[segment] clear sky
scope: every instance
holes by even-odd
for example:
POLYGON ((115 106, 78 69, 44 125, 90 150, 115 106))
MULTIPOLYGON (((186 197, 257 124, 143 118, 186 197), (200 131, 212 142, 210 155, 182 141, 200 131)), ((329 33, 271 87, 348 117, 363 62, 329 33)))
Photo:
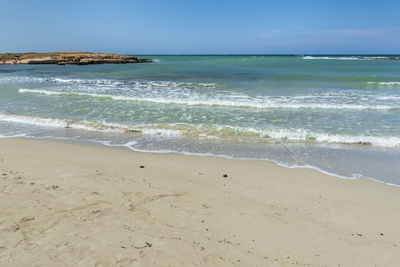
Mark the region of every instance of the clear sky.
POLYGON ((133 54, 173 54, 284 53, 306 54, 315 53, 400 53, 400 0, 291 0, 270 1, 244 0, 149 0, 138 1, 108 0, 84 1, 0 0, 0 52, 88 51, 133 54))

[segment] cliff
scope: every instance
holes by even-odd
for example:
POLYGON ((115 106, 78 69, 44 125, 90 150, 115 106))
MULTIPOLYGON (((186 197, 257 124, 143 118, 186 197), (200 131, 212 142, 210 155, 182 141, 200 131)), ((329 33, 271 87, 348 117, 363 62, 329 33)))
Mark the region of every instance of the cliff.
POLYGON ((140 59, 136 57, 132 56, 121 55, 115 54, 97 53, 85 52, 65 52, 43 53, 38 53, 30 52, 28 53, 10 53, 0 54, 0 65, 11 64, 38 64, 77 65, 102 64, 115 64, 138 63, 153 62, 149 59, 140 59))

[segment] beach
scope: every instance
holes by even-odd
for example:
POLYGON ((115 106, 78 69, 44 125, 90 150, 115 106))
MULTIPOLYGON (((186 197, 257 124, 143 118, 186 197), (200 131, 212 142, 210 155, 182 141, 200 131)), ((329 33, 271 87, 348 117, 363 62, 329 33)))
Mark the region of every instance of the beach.
POLYGON ((400 267, 400 26, 399 19, 400 1, 171 1, 17 1, 5 0, 1 6, 0 79, 0 267, 88 267, 174 266, 303 267, 400 267))
POLYGON ((147 64, 114 64, 64 65, 33 64, 29 65, 0 65, 0 137, 19 137, 64 139, 126 147, 134 151, 155 152, 172 152, 196 155, 213 155, 239 159, 267 160, 289 167, 309 167, 346 178, 365 177, 400 186, 400 106, 400 83, 399 74, 400 60, 382 60, 380 56, 363 57, 359 56, 235 55, 143 55, 139 58, 148 58, 154 62, 147 64))
POLYGON ((308 168, 284 168, 267 161, 253 160, 237 160, 214 157, 135 152, 125 148, 103 146, 87 143, 16 138, 0 139, 0 266, 296 266, 400 266, 400 188, 366 179, 342 179, 308 168))

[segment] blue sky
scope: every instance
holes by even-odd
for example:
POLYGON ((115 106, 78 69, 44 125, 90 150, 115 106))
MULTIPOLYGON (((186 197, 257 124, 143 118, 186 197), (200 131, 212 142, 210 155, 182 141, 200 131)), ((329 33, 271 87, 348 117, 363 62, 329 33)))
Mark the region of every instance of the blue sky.
POLYGON ((108 1, 73 1, 34 1, 0 0, 0 52, 49 51, 87 51, 138 54, 171 54, 282 53, 308 54, 315 53, 400 53, 400 0, 363 1, 355 0, 336 0, 260 1, 190 0, 182 1, 178 0, 108 1))

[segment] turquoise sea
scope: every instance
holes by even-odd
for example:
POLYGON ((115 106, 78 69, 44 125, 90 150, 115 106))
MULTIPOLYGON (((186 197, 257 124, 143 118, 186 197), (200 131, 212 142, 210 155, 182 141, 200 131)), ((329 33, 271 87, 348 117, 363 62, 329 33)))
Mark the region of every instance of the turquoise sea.
POLYGON ((56 138, 96 142, 113 146, 124 146, 136 151, 173 152, 190 154, 224 156, 232 158, 269 160, 288 167, 312 167, 325 172, 348 178, 367 177, 388 183, 400 185, 400 60, 377 60, 372 56, 365 57, 349 56, 288 56, 236 55, 214 56, 141 56, 154 59, 155 63, 109 65, 68 66, 46 65, 0 65, 0 137, 21 136, 35 138, 56 138))

